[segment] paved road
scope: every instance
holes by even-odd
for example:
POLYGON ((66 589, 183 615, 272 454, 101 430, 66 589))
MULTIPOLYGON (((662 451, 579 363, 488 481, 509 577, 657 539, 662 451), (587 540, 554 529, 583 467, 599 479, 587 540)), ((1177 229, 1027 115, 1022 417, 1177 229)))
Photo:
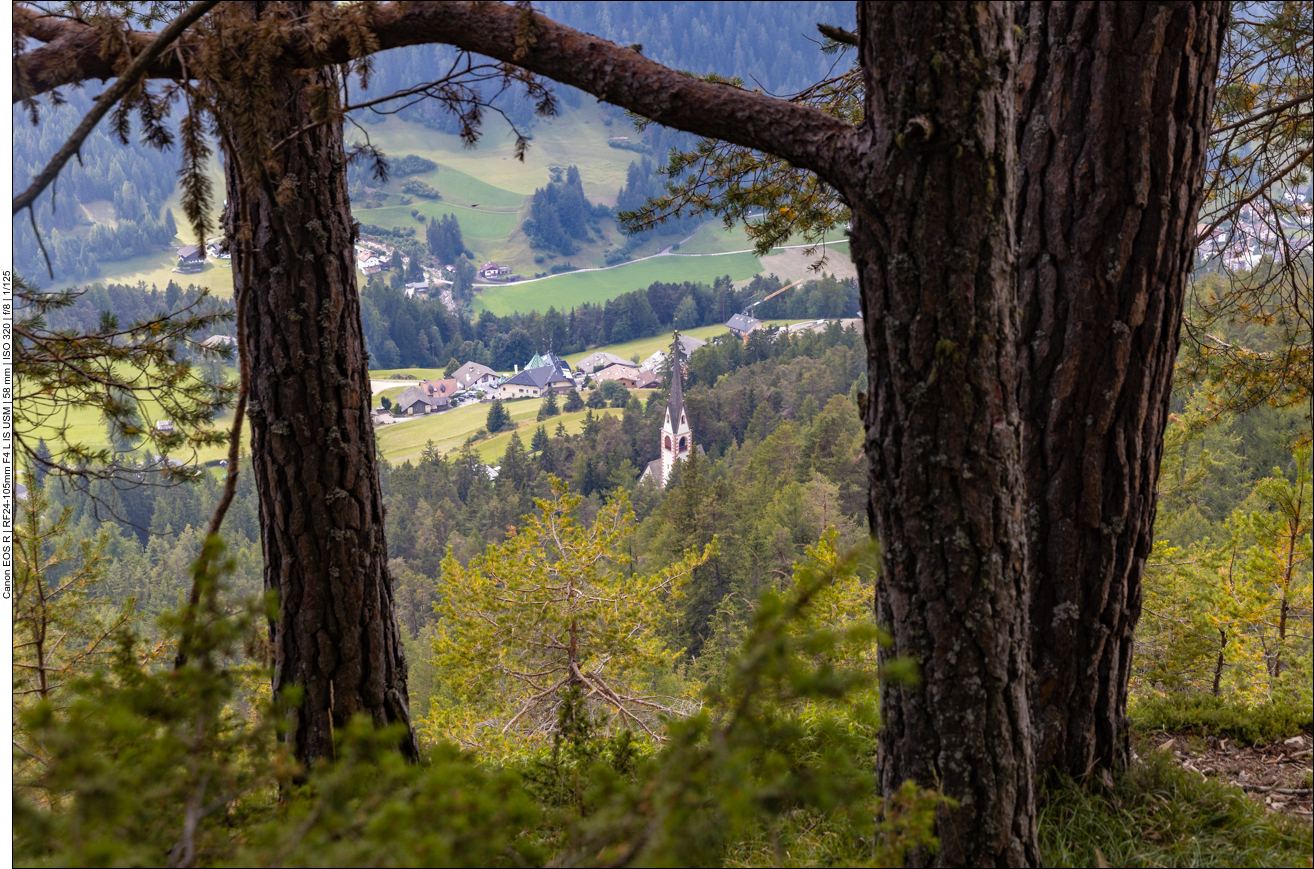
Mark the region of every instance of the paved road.
MULTIPOLYGON (((688 254, 672 252, 673 245, 665 248, 655 254, 610 266, 591 268, 583 268, 548 276, 511 282, 473 283, 474 287, 483 288, 517 286, 564 276, 570 274, 605 271, 660 257, 670 256, 695 258, 725 256, 744 253, 757 253, 754 249, 739 250, 702 254, 688 254)), ((817 246, 812 244, 777 246, 772 251, 809 248, 817 246)), ((848 238, 833 242, 829 245, 848 244, 848 238)), ((689 241, 693 234, 681 241, 689 241)))

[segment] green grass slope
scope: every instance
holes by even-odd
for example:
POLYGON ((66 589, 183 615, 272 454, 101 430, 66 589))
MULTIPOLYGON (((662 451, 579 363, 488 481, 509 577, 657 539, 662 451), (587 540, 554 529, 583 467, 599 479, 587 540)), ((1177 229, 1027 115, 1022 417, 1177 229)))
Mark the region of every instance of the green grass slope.
POLYGON ((600 303, 624 293, 643 288, 656 281, 677 283, 688 281, 710 282, 717 277, 729 274, 732 280, 748 279, 762 270, 756 255, 749 253, 708 257, 666 256, 623 265, 602 271, 569 273, 532 282, 502 287, 484 288, 474 299, 474 311, 490 310, 499 316, 534 310, 545 311, 551 306, 565 311, 585 302, 600 303))
MULTIPOLYGON (((431 443, 442 454, 459 451, 471 435, 484 427, 491 404, 472 404, 411 421, 387 425, 376 429, 381 453, 388 461, 395 463, 418 459, 431 443)), ((503 402, 518 428, 500 433, 477 443, 474 448, 484 462, 495 465, 499 464, 512 434, 518 432, 527 449, 534 429, 539 424, 536 419, 541 403, 540 398, 503 402)), ((559 422, 564 424, 568 432, 575 433, 579 431, 587 411, 575 413, 563 413, 544 422, 549 431, 554 431, 559 422)), ((595 410, 595 415, 620 414, 620 409, 595 410)), ((637 389, 636 393, 642 401, 650 391, 637 389)))

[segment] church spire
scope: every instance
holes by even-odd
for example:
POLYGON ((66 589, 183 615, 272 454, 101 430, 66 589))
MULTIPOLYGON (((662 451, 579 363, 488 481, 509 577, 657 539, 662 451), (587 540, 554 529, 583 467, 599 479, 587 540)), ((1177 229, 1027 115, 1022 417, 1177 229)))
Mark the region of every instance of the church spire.
POLYGON ((678 429, 681 424, 681 420, 685 413, 685 407, 682 392, 682 350, 678 330, 675 330, 672 350, 671 381, 668 404, 668 413, 669 425, 673 431, 678 429))

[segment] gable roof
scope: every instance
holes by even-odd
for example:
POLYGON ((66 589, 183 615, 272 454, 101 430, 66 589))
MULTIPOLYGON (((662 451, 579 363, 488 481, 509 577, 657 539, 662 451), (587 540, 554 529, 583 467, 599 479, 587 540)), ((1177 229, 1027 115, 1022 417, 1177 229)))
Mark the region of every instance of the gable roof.
POLYGON ((187 245, 178 249, 178 258, 183 259, 200 258, 200 248, 196 245, 187 245))
POLYGON ((446 395, 429 395, 427 391, 420 386, 412 386, 403 391, 394 401, 396 405, 404 409, 412 406, 418 402, 430 407, 444 408, 450 405, 446 395))
POLYGON ((501 378, 499 374, 490 367, 471 361, 459 367, 453 374, 452 378, 464 387, 485 377, 501 378))
POLYGON ((686 335, 679 335, 678 340, 686 358, 700 347, 705 346, 707 342, 698 338, 686 335))
POLYGON ((546 388, 553 383, 568 382, 573 386, 573 380, 564 375, 551 365, 544 365, 522 371, 503 382, 503 386, 519 385, 530 386, 540 389, 546 388))
POLYGON ((536 353, 532 359, 526 364, 525 369, 527 370, 545 366, 552 366, 556 368, 567 377, 571 376, 571 366, 554 353, 550 351, 543 354, 536 353))
POLYGON ((578 364, 579 370, 587 373, 600 366, 604 367, 615 364, 637 367, 632 361, 613 353, 602 351, 596 351, 581 359, 578 364))
POLYGON ((656 388, 660 386, 660 380, 654 371, 645 369, 638 372, 635 376, 636 385, 640 388, 656 388))
POLYGON ((762 321, 742 313, 734 314, 727 322, 726 326, 732 330, 742 332, 750 332, 762 324, 762 321))
POLYGON ((425 380, 420 382, 419 386, 426 391, 427 394, 437 396, 447 396, 449 397, 463 388, 455 378, 446 378, 448 379, 430 380, 425 380))

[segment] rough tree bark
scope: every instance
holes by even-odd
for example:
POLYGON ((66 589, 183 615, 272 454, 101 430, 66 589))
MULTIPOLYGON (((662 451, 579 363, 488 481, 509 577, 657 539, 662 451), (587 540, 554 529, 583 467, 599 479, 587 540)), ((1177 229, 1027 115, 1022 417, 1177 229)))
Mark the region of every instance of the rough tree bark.
MULTIPOLYGON (((333 757, 333 732, 356 714, 365 714, 380 725, 401 724, 408 728, 401 749, 412 760, 419 755, 409 716, 405 658, 393 604, 384 533, 384 507, 377 473, 367 365, 354 262, 355 225, 350 212, 341 124, 313 125, 309 94, 318 86, 333 91, 333 70, 318 68, 291 72, 273 86, 280 111, 259 119, 259 125, 227 124, 232 149, 243 151, 242 133, 294 140, 266 163, 260 180, 239 176, 237 154, 225 151, 230 224, 246 223, 253 235, 251 249, 235 243, 232 270, 244 302, 238 314, 244 323, 250 377, 247 413, 251 423, 252 466, 258 492, 265 587, 278 593, 279 615, 270 625, 274 654, 273 688, 277 695, 296 685, 303 691, 286 735, 302 765, 333 757)), ((254 11, 288 14, 299 4, 251 5, 254 11)))
POLYGON ((1117 768, 1127 760, 1126 704, 1135 626, 1140 613, 1142 572, 1151 548, 1158 472, 1187 277, 1193 264, 1195 221, 1202 194, 1214 84, 1226 21, 1226 4, 1193 2, 1127 3, 1020 2, 1017 23, 1026 30, 1020 65, 1017 126, 1020 338, 1018 393, 1023 422, 1030 550, 1032 701, 1038 771, 1081 776, 1117 768))
POLYGON ((877 763, 883 793, 890 794, 908 780, 937 787, 960 805, 938 812, 939 865, 1037 865, 1030 724, 1027 700, 1027 609, 1020 432, 1014 389, 1016 378, 1013 296, 1015 268, 1014 32, 1007 4, 914 3, 859 6, 860 59, 867 77, 866 114, 872 137, 861 175, 849 179, 853 249, 861 284, 870 383, 866 419, 870 474, 869 515, 882 547, 884 568, 876 596, 877 620, 892 627, 893 646, 881 653, 916 659, 921 678, 915 686, 887 686, 880 692, 883 723, 877 763))

